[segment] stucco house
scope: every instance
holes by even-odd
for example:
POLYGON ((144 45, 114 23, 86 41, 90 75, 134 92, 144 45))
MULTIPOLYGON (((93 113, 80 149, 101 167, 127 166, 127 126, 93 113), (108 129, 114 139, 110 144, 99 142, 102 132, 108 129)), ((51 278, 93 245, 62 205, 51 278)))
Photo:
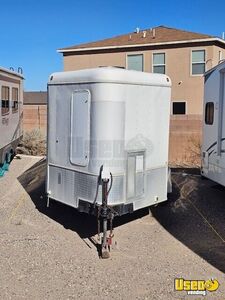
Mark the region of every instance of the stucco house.
POLYGON ((105 66, 114 66, 141 71, 167 74, 172 79, 171 120, 170 147, 170 161, 180 161, 187 159, 190 148, 191 139, 201 140, 201 126, 203 110, 203 88, 204 84, 202 75, 208 70, 216 65, 225 58, 225 41, 221 38, 205 34, 198 33, 161 26, 143 30, 137 29, 133 32, 127 34, 109 38, 103 40, 62 48, 57 51, 63 55, 64 67, 64 71, 68 71, 105 66))

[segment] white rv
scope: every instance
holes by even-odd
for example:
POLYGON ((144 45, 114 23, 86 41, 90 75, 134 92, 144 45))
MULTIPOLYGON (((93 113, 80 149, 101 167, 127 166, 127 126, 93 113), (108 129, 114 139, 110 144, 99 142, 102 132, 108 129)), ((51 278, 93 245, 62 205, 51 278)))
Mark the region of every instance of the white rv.
POLYGON ((112 214, 121 215, 167 200, 168 166, 168 152, 171 82, 167 75, 154 74, 109 67, 68 72, 55 73, 51 75, 48 85, 48 135, 47 174, 47 189, 48 199, 53 199, 71 206, 82 212, 92 213, 94 208, 102 206, 102 210, 97 212, 103 217, 111 218, 112 214), (111 188, 105 187, 104 183, 109 183, 111 188))
POLYGON ((203 130, 202 158, 202 175, 216 182, 225 186, 225 62, 221 62, 221 63, 205 73, 204 80, 205 78, 204 91, 204 107, 203 130))
POLYGON ((4 175, 4 173, 8 168, 9 163, 15 153, 15 149, 19 143, 22 136, 22 116, 23 82, 23 78, 21 74, 2 68, 0 68, 0 111, 0 173, 0 177, 4 175))

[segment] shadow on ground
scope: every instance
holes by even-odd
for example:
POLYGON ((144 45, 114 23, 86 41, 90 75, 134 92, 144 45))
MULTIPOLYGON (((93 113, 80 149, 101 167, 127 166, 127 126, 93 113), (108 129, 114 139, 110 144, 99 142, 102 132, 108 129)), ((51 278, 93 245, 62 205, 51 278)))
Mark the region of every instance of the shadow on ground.
MULTIPOLYGON (((173 174, 173 192, 168 201, 156 207, 152 207, 151 211, 153 215, 162 226, 173 236, 193 251, 212 265, 223 272, 225 272, 225 189, 208 180, 202 180, 195 171, 195 175, 185 174, 185 170, 179 170, 179 172, 173 174)), ((89 238, 89 239, 97 233, 97 225, 96 218, 83 213, 79 213, 74 209, 70 207, 54 201, 50 201, 50 208, 46 207, 45 187, 46 169, 46 161, 42 160, 33 166, 18 178, 19 181, 30 196, 36 207, 39 211, 62 225, 66 228, 77 232, 82 239, 89 238)), ((130 215, 125 215, 114 220, 114 226, 116 227, 142 217, 149 213, 149 209, 142 209, 130 215)))
MULTIPOLYGON (((46 160, 44 159, 37 163, 20 176, 18 179, 21 184, 30 196, 36 207, 39 211, 62 225, 67 229, 77 232, 82 239, 86 238, 90 238, 97 234, 97 220, 95 216, 89 215, 85 213, 79 213, 76 209, 55 201, 50 201, 50 208, 47 207, 47 201, 45 193, 46 166, 46 160)), ((149 214, 149 209, 147 208, 138 211, 132 214, 128 214, 118 218, 115 218, 113 223, 114 227, 117 227, 149 214)))
POLYGON ((219 270, 225 273, 225 188, 209 180, 203 179, 196 174, 185 174, 183 169, 183 172, 173 173, 172 177, 173 181, 173 192, 170 196, 169 200, 165 205, 151 208, 152 214, 165 229, 186 246, 219 270))

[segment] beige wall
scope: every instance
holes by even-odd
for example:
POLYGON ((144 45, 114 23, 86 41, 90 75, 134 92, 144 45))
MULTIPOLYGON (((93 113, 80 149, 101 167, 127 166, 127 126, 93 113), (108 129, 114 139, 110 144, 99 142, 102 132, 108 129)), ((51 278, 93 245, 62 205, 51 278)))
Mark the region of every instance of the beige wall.
POLYGON ((64 70, 67 71, 91 68, 102 66, 119 66, 124 67, 125 65, 126 57, 126 53, 118 53, 108 54, 102 53, 104 54, 84 55, 72 56, 68 56, 64 57, 64 70))
POLYGON ((217 65, 217 64, 219 60, 219 52, 221 52, 222 58, 223 59, 225 59, 225 49, 221 49, 221 48, 217 46, 213 46, 213 59, 212 64, 213 66, 217 65))
POLYGON ((194 48, 184 48, 180 49, 170 49, 166 51, 166 72, 172 81, 172 90, 171 101, 186 101, 186 108, 187 114, 201 114, 202 112, 203 85, 203 79, 202 75, 198 76, 191 76, 191 53, 194 48))
POLYGON ((185 116, 171 116, 170 125, 169 153, 169 162, 171 166, 200 166, 201 162, 201 158, 200 153, 201 153, 202 131, 202 120, 201 116, 193 115, 185 116))
POLYGON ((192 47, 157 50, 138 51, 129 52, 92 54, 78 55, 70 55, 64 57, 64 70, 67 71, 98 67, 101 66, 121 66, 126 68, 126 60, 127 54, 144 54, 144 72, 152 72, 152 53, 164 52, 166 59, 166 74, 172 79, 172 94, 171 101, 186 101, 187 114, 202 115, 203 97, 203 76, 199 75, 191 76, 191 50, 203 49, 206 50, 206 70, 210 69, 218 63, 219 59, 219 51, 223 51, 223 56, 225 59, 225 50, 215 46, 205 46, 203 47, 192 47))
POLYGON ((39 130, 44 134, 42 135, 46 135, 47 121, 47 105, 23 105, 23 129, 26 133, 26 131, 39 130))

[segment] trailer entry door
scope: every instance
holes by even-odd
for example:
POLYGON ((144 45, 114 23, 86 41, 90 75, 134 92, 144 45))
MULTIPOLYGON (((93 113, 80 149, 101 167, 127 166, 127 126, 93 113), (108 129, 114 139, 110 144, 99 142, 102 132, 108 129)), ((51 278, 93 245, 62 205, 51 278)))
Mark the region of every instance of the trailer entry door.
POLYGON ((72 93, 71 108, 71 133, 70 140, 71 138, 70 145, 70 160, 72 164, 82 166, 87 166, 89 159, 89 155, 90 133, 90 92, 87 90, 77 90, 72 93))

